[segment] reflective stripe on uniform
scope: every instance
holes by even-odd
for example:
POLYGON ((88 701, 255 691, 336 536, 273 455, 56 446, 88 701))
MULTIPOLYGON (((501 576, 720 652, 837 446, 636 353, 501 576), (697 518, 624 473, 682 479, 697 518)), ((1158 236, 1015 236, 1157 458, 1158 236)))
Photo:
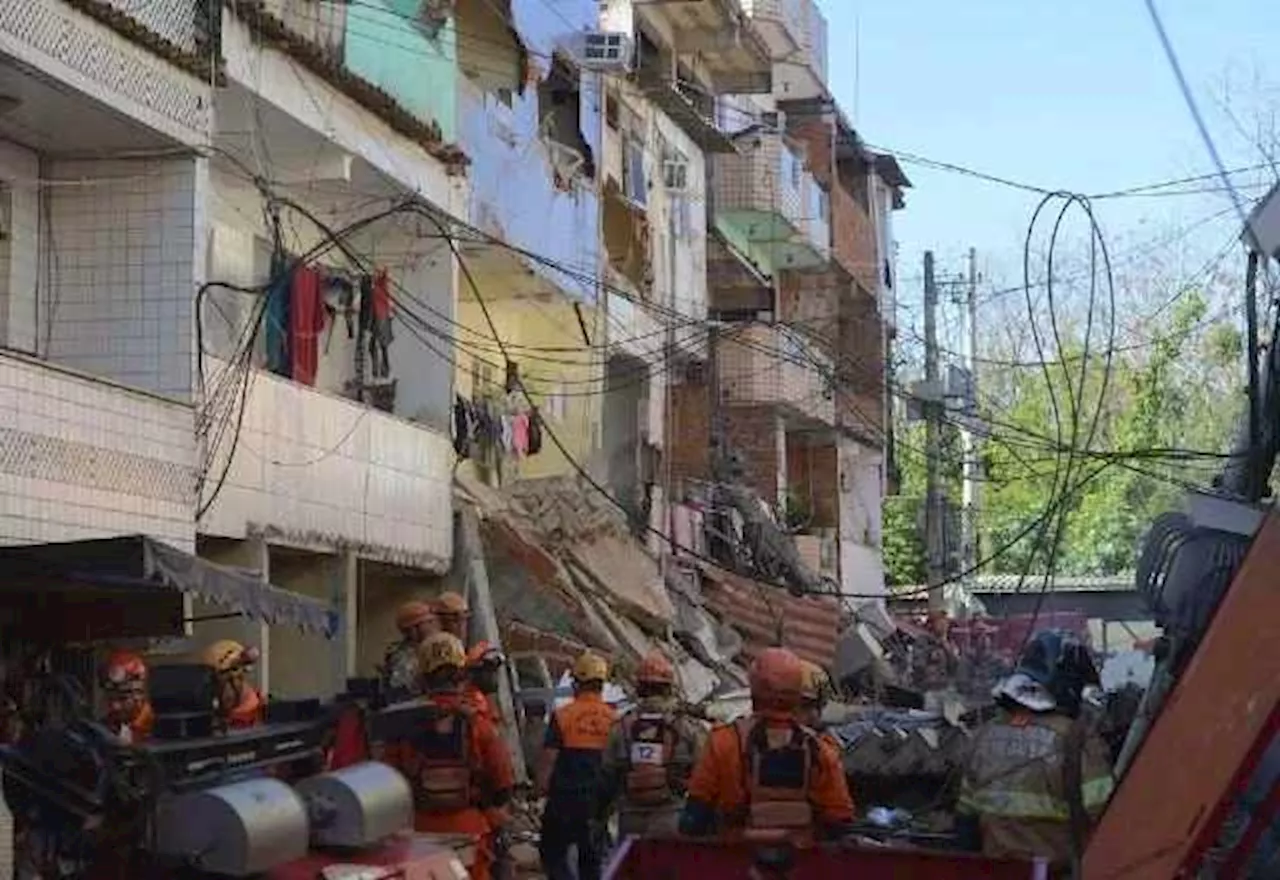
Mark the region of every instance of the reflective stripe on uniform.
MULTIPOLYGON (((966 786, 959 799, 958 805, 962 812, 1014 819, 1068 821, 1070 817, 1068 804, 1063 800, 1049 794, 1002 789, 993 785, 975 791, 966 786)), ((1088 781, 1082 787, 1082 798, 1086 811, 1092 811, 1104 805, 1113 791, 1114 784, 1110 775, 1088 781)))
POLYGON ((1083 805, 1086 811, 1092 811, 1105 805, 1114 791, 1114 780, 1109 774, 1085 782, 1082 786, 1082 793, 1083 805))

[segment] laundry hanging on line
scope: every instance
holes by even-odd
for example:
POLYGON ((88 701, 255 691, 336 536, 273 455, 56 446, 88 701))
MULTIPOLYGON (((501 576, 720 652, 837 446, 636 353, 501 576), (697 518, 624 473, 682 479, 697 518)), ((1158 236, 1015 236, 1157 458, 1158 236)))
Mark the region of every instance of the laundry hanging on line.
POLYGON ((461 459, 474 458, 484 460, 495 455, 505 459, 516 460, 538 454, 542 446, 542 432, 541 421, 536 411, 525 408, 515 409, 505 400, 485 398, 469 400, 457 394, 454 407, 454 450, 461 459))

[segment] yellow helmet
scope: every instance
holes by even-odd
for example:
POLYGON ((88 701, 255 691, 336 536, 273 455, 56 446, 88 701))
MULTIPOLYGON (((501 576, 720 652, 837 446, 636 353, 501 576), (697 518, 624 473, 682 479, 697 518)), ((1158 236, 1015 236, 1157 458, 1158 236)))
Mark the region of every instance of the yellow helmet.
POLYGON ((808 661, 801 660, 803 672, 801 695, 802 700, 808 702, 825 702, 830 696, 833 690, 828 674, 818 665, 808 661))
POLYGON ((246 647, 238 642, 229 639, 217 640, 205 648, 201 656, 202 664, 210 667, 219 673, 226 673, 242 669, 251 665, 257 660, 257 653, 256 649, 246 647))
POLYGON ((581 683, 597 681, 602 682, 608 678, 609 670, 607 661, 597 654, 591 651, 584 651, 574 662, 572 674, 575 681, 581 683))
POLYGON ((446 668, 462 671, 466 665, 466 652, 461 641, 455 636, 446 632, 437 632, 426 638, 417 648, 417 656, 420 674, 429 675, 446 668))

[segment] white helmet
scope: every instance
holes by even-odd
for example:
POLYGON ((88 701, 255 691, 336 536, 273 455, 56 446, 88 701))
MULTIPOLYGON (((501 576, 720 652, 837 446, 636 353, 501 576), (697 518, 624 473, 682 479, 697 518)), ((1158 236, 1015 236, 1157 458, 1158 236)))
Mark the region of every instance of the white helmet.
POLYGON ((996 684, 992 691, 992 696, 997 699, 1006 698, 1034 712, 1048 712, 1056 709, 1057 701, 1046 687, 1026 673, 1014 673, 996 684))

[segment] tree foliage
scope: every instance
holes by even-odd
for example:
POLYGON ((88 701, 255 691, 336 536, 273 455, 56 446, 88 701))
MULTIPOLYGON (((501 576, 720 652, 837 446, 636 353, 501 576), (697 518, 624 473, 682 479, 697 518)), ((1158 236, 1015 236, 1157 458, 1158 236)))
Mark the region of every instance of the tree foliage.
MULTIPOLYGON (((1171 454, 1168 449, 1225 453, 1244 403, 1243 337, 1231 321, 1210 313, 1209 296, 1198 290, 1181 290, 1143 330, 1140 344, 1117 345, 1108 364, 1094 331, 1090 356, 1084 360, 1083 322, 1063 319, 1062 352, 1069 365, 1067 369, 1049 352, 1047 369, 1020 361, 1016 353, 989 357, 980 364, 980 411, 983 476, 978 517, 979 558, 995 557, 985 572, 1055 571, 1060 574, 1113 574, 1132 570, 1141 536, 1157 515, 1175 506, 1187 485, 1207 485, 1222 461, 1171 454), (1063 497, 1064 472, 1073 488, 1064 501, 1065 525, 1055 558, 1049 559, 1052 530, 1038 543, 1039 528, 1020 540, 1016 539, 1063 497), (1096 407, 1096 434, 1085 448, 1096 407)), ((917 423, 898 426, 897 460, 902 473, 901 497, 886 503, 885 558, 891 584, 921 583, 923 571, 922 519, 917 514, 924 495, 923 431, 917 423)), ((947 495, 958 500, 960 450, 949 433, 943 445, 942 461, 947 495)))

